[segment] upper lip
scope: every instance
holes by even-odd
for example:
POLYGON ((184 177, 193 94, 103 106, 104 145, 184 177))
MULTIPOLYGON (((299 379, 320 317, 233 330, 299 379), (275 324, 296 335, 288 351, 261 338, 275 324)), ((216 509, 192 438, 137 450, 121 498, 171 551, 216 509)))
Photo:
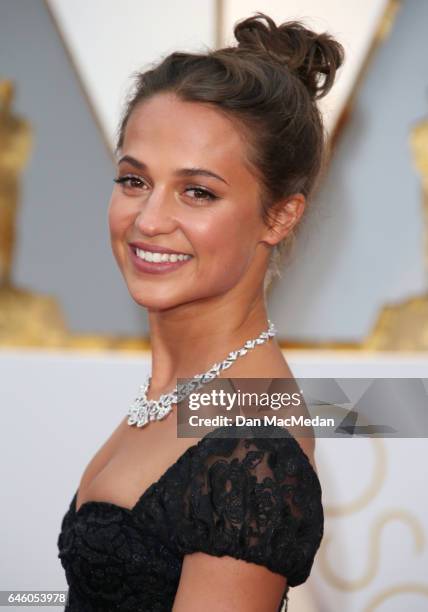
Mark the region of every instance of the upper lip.
POLYGON ((156 246, 141 242, 130 242, 129 244, 131 247, 140 249, 146 251, 163 253, 172 254, 188 254, 186 252, 171 249, 166 247, 156 246))

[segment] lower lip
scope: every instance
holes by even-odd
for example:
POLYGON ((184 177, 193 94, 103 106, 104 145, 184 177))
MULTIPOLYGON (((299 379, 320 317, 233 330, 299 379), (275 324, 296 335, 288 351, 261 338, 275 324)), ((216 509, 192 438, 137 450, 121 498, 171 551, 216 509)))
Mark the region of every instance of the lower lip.
POLYGON ((181 261, 173 262, 149 262, 142 259, 138 257, 132 247, 129 247, 131 259, 134 265, 138 271, 155 274, 161 274, 170 272, 182 267, 187 263, 190 262, 193 257, 189 259, 181 261))

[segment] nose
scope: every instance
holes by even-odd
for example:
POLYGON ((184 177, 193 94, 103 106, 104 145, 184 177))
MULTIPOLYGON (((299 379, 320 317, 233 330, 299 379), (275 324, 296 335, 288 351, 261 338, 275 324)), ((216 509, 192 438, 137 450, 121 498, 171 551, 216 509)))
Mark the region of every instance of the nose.
POLYGON ((164 234, 171 233, 175 228, 177 224, 173 213, 174 202, 171 196, 168 196, 160 190, 156 191, 155 188, 142 202, 140 210, 135 219, 135 224, 138 230, 141 235, 152 236, 159 234, 164 234))

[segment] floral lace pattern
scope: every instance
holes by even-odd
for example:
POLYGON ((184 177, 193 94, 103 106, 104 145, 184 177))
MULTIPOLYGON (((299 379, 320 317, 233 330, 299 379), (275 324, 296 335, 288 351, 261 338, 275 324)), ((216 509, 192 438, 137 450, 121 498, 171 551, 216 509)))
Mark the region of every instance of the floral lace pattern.
POLYGON ((76 493, 62 521, 58 542, 59 557, 64 568, 69 589, 65 611, 70 612, 107 612, 116 610, 134 612, 166 612, 172 609, 179 582, 184 555, 197 551, 217 556, 225 555, 262 565, 288 579, 279 612, 287 598, 288 587, 302 584, 309 575, 323 535, 324 521, 321 488, 317 475, 297 441, 289 434, 285 437, 229 437, 232 427, 219 428, 188 449, 141 497, 131 510, 106 502, 85 502, 76 513, 76 493))

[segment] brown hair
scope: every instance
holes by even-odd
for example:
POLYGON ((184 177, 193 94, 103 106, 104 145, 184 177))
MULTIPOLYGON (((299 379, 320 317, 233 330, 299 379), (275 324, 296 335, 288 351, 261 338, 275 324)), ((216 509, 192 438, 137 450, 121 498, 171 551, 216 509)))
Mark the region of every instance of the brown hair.
MULTIPOLYGON (((316 101, 326 95, 333 85, 336 71, 344 61, 344 47, 327 33, 315 33, 297 21, 289 21, 277 26, 269 16, 259 12, 235 24, 234 33, 238 45, 202 53, 174 52, 141 73, 135 75, 134 87, 127 100, 118 131, 117 150, 122 147, 127 123, 132 112, 138 104, 161 92, 171 92, 184 101, 208 103, 237 123, 246 142, 248 164, 260 181, 261 208, 263 219, 267 224, 276 203, 292 194, 301 193, 308 199, 313 192, 325 161, 326 143, 323 122, 316 101)), ((272 251, 265 286, 266 290, 275 275, 280 275, 278 264, 287 247, 292 245, 295 236, 291 231, 272 251)))

